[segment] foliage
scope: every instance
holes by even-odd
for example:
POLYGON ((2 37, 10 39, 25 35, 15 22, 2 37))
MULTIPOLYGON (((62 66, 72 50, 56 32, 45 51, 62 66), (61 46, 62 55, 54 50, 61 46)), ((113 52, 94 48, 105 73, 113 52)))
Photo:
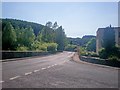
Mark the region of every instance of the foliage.
POLYGON ((47 47, 46 44, 42 43, 38 41, 35 41, 32 45, 32 50, 37 51, 47 51, 47 47))
POLYGON ((108 54, 104 48, 102 48, 99 52, 99 57, 105 59, 109 58, 108 57, 108 54))
POLYGON ((93 38, 89 41, 88 42, 86 46, 87 51, 94 51, 95 53, 96 49, 96 40, 97 39, 93 38))
POLYGON ((104 48, 109 51, 111 48, 115 46, 115 32, 112 28, 108 27, 104 30, 103 40, 102 44, 103 48, 104 48))
POLYGON ((63 51, 66 45, 67 41, 66 36, 64 30, 64 28, 63 30, 61 25, 60 27, 58 27, 55 31, 55 41, 58 45, 58 48, 56 49, 61 50, 63 51))
POLYGON ((115 46, 114 45, 111 49, 110 48, 108 52, 108 49, 106 49, 104 48, 99 51, 99 54, 100 58, 106 59, 110 59, 114 60, 115 58, 119 58, 116 60, 120 59, 120 48, 115 46))
POLYGON ((108 59, 108 60, 115 61, 120 61, 120 58, 116 57, 118 56, 111 55, 108 59))
POLYGON ((7 24, 6 22, 6 26, 3 28, 2 35, 2 45, 4 50, 10 50, 10 49, 14 50, 16 48, 14 47, 16 40, 16 34, 12 25, 10 25, 12 24, 8 22, 7 24))
POLYGON ((47 46, 47 51, 49 51, 53 52, 57 51, 57 44, 55 43, 49 43, 47 46))
POLYGON ((68 44, 65 48, 66 51, 75 51, 75 50, 77 46, 75 45, 68 44))
POLYGON ((18 51, 27 51, 28 49, 29 48, 24 46, 20 46, 15 49, 18 51))
POLYGON ((27 25, 31 26, 31 29, 32 27, 34 31, 33 31, 36 37, 40 31, 41 31, 44 26, 43 25, 31 22, 23 21, 24 20, 11 19, 2 19, 2 27, 3 29, 6 25, 6 23, 10 22, 11 24, 14 28, 18 27, 21 28, 25 28, 29 26, 27 25))
POLYGON ((40 37, 39 35, 40 35, 41 35, 41 39, 43 42, 54 42, 55 38, 54 34, 54 30, 48 27, 44 27, 41 32, 40 34, 37 36, 40 37))
POLYGON ((86 51, 85 47, 80 47, 80 55, 84 56, 88 56, 88 52, 86 51))
POLYGON ((2 22, 3 30, 2 28, 3 34, 3 48, 4 46, 3 50, 26 50, 43 51, 54 51, 59 50, 63 51, 66 45, 67 45, 67 41, 65 33, 63 28, 62 27, 61 25, 59 28, 56 21, 52 26, 52 22, 47 22, 45 26, 44 26, 40 24, 24 21, 20 20, 10 19, 1 19, 4 21, 2 22))
POLYGON ((81 42, 81 46, 86 47, 86 44, 93 38, 95 38, 95 36, 90 35, 86 35, 82 37, 81 42))

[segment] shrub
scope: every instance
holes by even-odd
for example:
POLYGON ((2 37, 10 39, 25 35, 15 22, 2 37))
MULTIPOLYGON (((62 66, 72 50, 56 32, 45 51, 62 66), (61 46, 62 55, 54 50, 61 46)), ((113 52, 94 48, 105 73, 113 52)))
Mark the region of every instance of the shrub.
POLYGON ((68 44, 65 48, 66 51, 75 51, 75 49, 77 46, 76 45, 72 45, 68 44))
POLYGON ((28 47, 22 46, 20 46, 15 49, 18 51, 28 51, 28 47))
POLYGON ((116 56, 111 56, 107 59, 109 60, 114 61, 120 61, 118 57, 116 56))
POLYGON ((104 48, 102 48, 99 52, 99 57, 103 59, 107 59, 108 58, 108 54, 104 48))
POLYGON ((57 46, 59 46, 55 43, 48 43, 47 47, 47 51, 49 51, 53 52, 57 51, 57 46))

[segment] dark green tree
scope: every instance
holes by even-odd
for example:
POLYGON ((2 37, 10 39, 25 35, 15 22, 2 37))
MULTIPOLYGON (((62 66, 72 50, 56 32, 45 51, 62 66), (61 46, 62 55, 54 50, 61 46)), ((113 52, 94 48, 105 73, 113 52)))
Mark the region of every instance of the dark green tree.
POLYGON ((7 24, 6 22, 6 26, 3 28, 2 37, 2 45, 4 50, 14 50, 15 49, 16 35, 16 34, 13 27, 9 21, 7 24))
POLYGON ((41 33, 37 36, 42 38, 40 39, 44 42, 54 42, 55 34, 54 30, 48 27, 44 27, 41 31, 41 33))
POLYGON ((96 39, 94 38, 92 39, 87 43, 86 48, 88 51, 94 51, 95 53, 96 49, 96 39))
POLYGON ((110 49, 113 49, 111 48, 115 46, 115 31, 112 29, 114 28, 108 27, 104 30, 103 39, 102 46, 109 52, 110 49))
POLYGON ((66 43, 66 39, 67 41, 66 36, 64 30, 61 25, 59 28, 55 30, 55 38, 56 42, 58 45, 58 50, 59 50, 63 51, 65 47, 66 43))
POLYGON ((47 27, 51 28, 52 26, 52 22, 48 21, 46 24, 47 27))
POLYGON ((52 27, 54 30, 58 28, 57 22, 55 22, 52 27))

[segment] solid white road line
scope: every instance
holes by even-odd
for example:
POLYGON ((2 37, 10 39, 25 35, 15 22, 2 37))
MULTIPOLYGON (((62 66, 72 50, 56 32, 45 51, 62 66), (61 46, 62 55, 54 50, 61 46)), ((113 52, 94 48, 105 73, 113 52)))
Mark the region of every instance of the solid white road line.
POLYGON ((13 80, 19 78, 21 76, 16 76, 11 78, 8 80, 13 80))
POLYGON ((34 70, 34 72, 37 72, 41 70, 39 70, 34 70))
POLYGON ((47 68, 42 68, 42 70, 43 70, 47 68))
POLYGON ((25 73, 25 75, 29 75, 33 73, 31 72, 27 72, 29 73, 25 73))
POLYGON ((0 81, 0 83, 3 83, 5 81, 0 81))

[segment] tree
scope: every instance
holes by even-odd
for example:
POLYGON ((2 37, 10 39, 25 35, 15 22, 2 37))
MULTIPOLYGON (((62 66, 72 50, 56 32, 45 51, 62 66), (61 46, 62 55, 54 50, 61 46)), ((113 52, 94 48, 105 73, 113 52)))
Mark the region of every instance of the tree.
POLYGON ((59 50, 63 51, 65 47, 66 43, 66 39, 67 41, 66 36, 64 30, 64 28, 63 30, 61 25, 59 28, 55 30, 55 36, 56 42, 58 45, 58 50, 59 50))
POLYGON ((54 30, 58 28, 57 22, 55 22, 52 27, 54 30))
POLYGON ((102 45, 109 53, 109 51, 110 49, 115 46, 115 32, 112 28, 108 27, 104 30, 103 40, 102 45))
POLYGON ((94 51, 95 53, 96 49, 96 39, 94 38, 92 39, 87 43, 86 48, 88 51, 94 51))
POLYGON ((30 47, 34 41, 35 39, 35 37, 32 27, 27 27, 29 28, 25 28, 23 39, 24 39, 24 42, 23 42, 25 46, 26 46, 30 47))
POLYGON ((52 26, 52 22, 48 21, 46 24, 47 27, 51 28, 52 26))
POLYGON ((40 39, 44 42, 54 42, 55 35, 53 34, 55 34, 54 30, 48 27, 44 27, 41 31, 41 32, 42 33, 37 36, 42 38, 40 39))
POLYGON ((2 41, 3 41, 2 45, 4 50, 14 50, 15 49, 16 35, 16 34, 13 27, 9 21, 3 29, 2 36, 2 41))

